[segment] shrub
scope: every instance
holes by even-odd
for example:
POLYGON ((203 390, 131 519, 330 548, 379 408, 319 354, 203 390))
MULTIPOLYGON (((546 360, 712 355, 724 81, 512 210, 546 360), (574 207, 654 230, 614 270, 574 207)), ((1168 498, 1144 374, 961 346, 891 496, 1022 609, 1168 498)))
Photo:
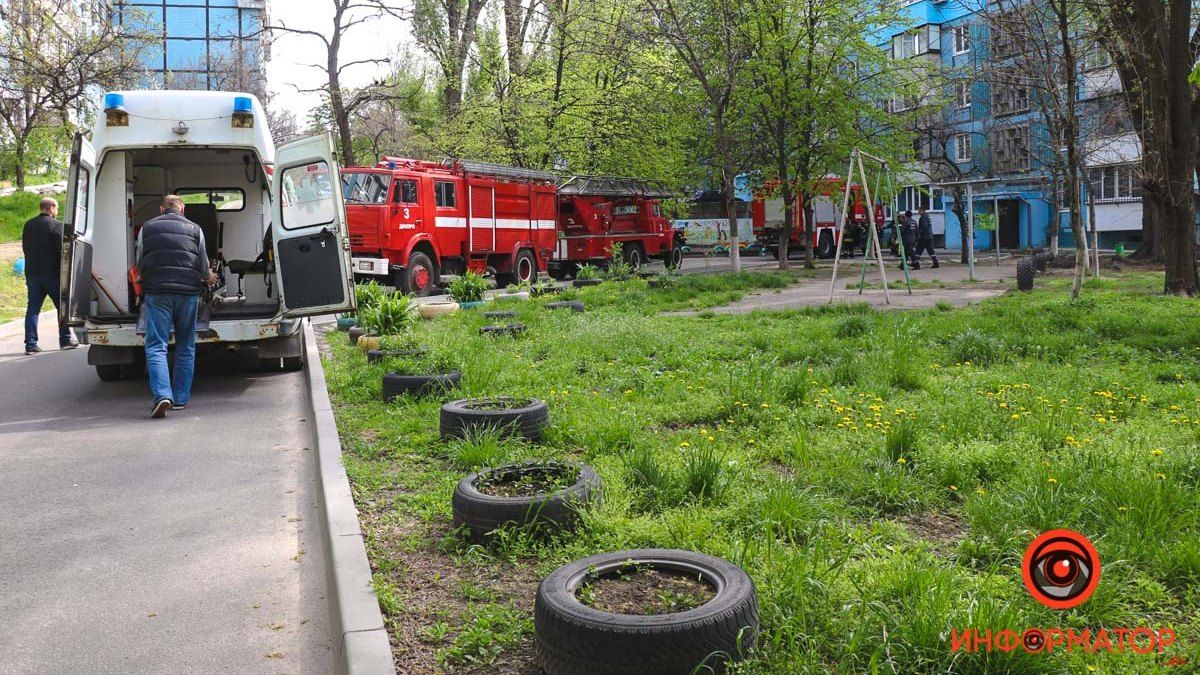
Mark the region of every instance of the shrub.
POLYGON ((840 338, 852 338, 861 336, 870 332, 872 327, 868 317, 861 315, 851 315, 841 320, 838 325, 835 332, 836 336, 840 338))
POLYGON ((999 340, 976 329, 967 329, 951 339, 949 347, 950 354, 954 362, 959 363, 970 362, 974 364, 986 365, 999 361, 1002 355, 1002 346, 999 340))
POLYGON ((601 277, 601 272, 599 268, 590 264, 583 264, 578 266, 575 275, 575 279, 586 280, 597 279, 601 277))
POLYGON ((725 468, 724 457, 711 447, 705 447, 689 453, 685 460, 682 478, 685 492, 692 497, 700 500, 711 501, 718 499, 723 495, 728 484, 725 468))
POLYGON ((359 311, 359 321, 364 330, 370 333, 381 335, 394 335, 411 332, 419 319, 416 309, 416 305, 410 296, 397 293, 383 296, 376 300, 373 305, 359 311))
POLYGON ((487 287, 487 282, 483 277, 471 271, 467 271, 449 284, 449 293, 454 301, 460 303, 482 301, 487 287))
POLYGON ((358 312, 361 313, 375 306, 386 294, 384 290, 373 280, 365 284, 359 284, 355 286, 355 295, 358 312))
POLYGON ((608 264, 607 273, 607 277, 611 279, 622 279, 626 278, 632 274, 633 268, 625 262, 623 254, 623 245, 619 242, 614 242, 610 249, 610 255, 611 259, 608 264))

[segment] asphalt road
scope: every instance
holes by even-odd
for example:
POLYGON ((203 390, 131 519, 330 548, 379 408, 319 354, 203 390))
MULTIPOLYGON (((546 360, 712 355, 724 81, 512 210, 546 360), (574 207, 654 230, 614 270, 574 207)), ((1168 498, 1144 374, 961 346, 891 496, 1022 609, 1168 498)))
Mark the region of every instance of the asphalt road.
MULTIPOLYGON (((163 420, 149 420, 150 397, 145 381, 101 383, 86 362, 85 349, 24 357, 20 336, 0 330, 0 673, 328 673, 332 666, 313 454, 302 373, 257 373, 242 360, 223 355, 199 361, 191 405, 163 420)), ((42 337, 55 335, 51 322, 42 321, 42 337)))

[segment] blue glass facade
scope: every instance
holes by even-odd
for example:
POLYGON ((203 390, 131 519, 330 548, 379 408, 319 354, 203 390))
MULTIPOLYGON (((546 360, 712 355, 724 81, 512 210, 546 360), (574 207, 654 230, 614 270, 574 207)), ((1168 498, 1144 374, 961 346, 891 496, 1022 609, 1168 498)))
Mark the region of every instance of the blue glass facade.
POLYGON ((113 7, 114 19, 132 32, 154 37, 139 46, 147 72, 145 86, 190 89, 254 89, 262 80, 265 55, 262 31, 265 21, 265 0, 116 0, 113 7))

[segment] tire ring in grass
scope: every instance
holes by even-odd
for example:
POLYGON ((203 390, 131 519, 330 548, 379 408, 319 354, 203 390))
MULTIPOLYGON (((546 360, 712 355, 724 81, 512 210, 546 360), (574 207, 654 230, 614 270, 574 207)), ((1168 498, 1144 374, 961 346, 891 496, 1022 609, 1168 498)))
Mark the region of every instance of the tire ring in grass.
POLYGON ((368 363, 377 363, 388 358, 394 358, 417 357, 425 355, 428 350, 424 348, 416 348, 418 349, 396 350, 374 349, 368 351, 366 356, 368 363))
POLYGON ((443 374, 423 375, 404 375, 397 373, 386 373, 382 379, 382 395, 384 401, 390 403, 398 397, 406 395, 413 396, 421 396, 457 388, 461 380, 461 374, 458 370, 443 374))
POLYGON ((490 325, 481 327, 479 331, 481 335, 490 334, 502 334, 515 335, 526 330, 525 324, 521 323, 510 323, 506 325, 490 325))
POLYGON ((337 330, 344 332, 357 325, 357 318, 353 317, 337 317, 336 324, 337 330))
POLYGON ((554 302, 545 303, 544 308, 550 310, 565 309, 569 309, 577 313, 585 311, 584 303, 580 301, 558 301, 554 302))
POLYGON ((357 346, 358 337, 365 335, 365 330, 361 327, 356 325, 348 328, 348 334, 349 344, 352 346, 357 346))
POLYGON ((463 399, 448 402, 441 407, 440 422, 440 432, 443 437, 462 438, 469 434, 495 429, 504 436, 521 436, 535 442, 541 439, 543 430, 548 423, 548 408, 544 402, 536 399, 522 399, 507 397, 491 397, 487 398, 463 399))
POLYGON ((510 310, 501 310, 497 311, 488 311, 483 313, 483 317, 490 319, 509 318, 513 318, 517 316, 516 311, 510 310))
POLYGON ((742 570, 726 560, 688 551, 663 549, 638 549, 594 555, 560 567, 540 582, 535 601, 535 652, 545 675, 685 675, 696 672, 725 673, 726 662, 741 661, 754 644, 759 626, 757 598, 753 580, 742 570), (586 580, 622 569, 630 564, 700 576, 715 588, 716 594, 709 602, 684 612, 654 615, 615 614, 588 607, 577 600, 576 591, 586 580))
POLYGON ((572 283, 574 287, 586 287, 590 286, 599 285, 603 281, 600 279, 575 279, 572 283))
POLYGON ((493 468, 485 468, 469 474, 458 482, 453 494, 452 501, 454 527, 465 526, 473 542, 481 542, 492 532, 505 525, 514 524, 519 526, 534 525, 541 527, 569 527, 577 521, 579 509, 599 498, 602 484, 594 469, 584 464, 552 462, 511 464, 493 468), (480 480, 500 476, 511 476, 547 470, 564 470, 577 474, 577 479, 571 486, 549 493, 526 497, 510 497, 486 494, 477 487, 480 480))

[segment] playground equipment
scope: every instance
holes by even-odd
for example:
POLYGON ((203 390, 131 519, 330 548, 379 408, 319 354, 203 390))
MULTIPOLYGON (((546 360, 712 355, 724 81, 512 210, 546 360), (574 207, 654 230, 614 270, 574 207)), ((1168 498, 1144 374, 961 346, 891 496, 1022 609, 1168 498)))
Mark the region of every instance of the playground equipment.
MULTIPOLYGON (((851 185, 855 180, 855 172, 864 192, 866 204, 874 204, 875 196, 880 195, 881 182, 886 181, 887 195, 892 193, 891 171, 888 161, 855 148, 851 152, 847 173, 842 207, 839 219, 838 231, 844 231, 848 211, 850 207, 851 185), (874 191, 870 186, 864 164, 864 158, 878 165, 874 191)), ((865 285, 865 277, 868 264, 873 252, 879 269, 886 303, 890 305, 890 294, 878 231, 883 221, 882 205, 876 209, 876 224, 866 228, 871 232, 863 258, 858 289, 858 293, 862 295, 865 285)), ((912 295, 911 280, 909 274, 909 267, 902 237, 896 227, 898 249, 908 294, 912 295)), ((838 237, 830 288, 829 303, 833 304, 842 250, 842 238, 838 237)))

